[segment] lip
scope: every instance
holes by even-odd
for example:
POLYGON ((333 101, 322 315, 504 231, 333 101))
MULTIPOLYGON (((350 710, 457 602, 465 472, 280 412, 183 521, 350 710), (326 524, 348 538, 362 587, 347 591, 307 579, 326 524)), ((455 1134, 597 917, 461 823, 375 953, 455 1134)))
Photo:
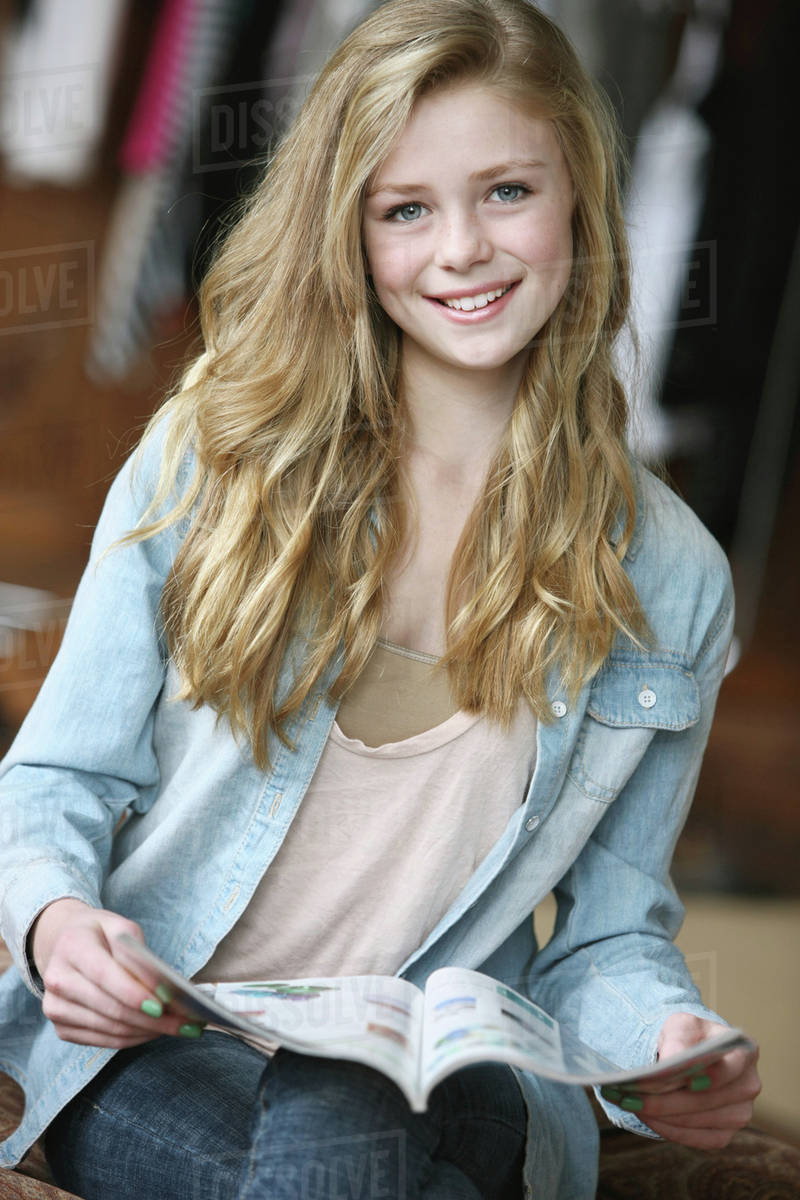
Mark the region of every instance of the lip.
POLYGON ((437 301, 460 299, 466 298, 514 286, 520 280, 504 280, 495 282, 490 282, 464 289, 455 290, 445 293, 426 295, 426 299, 437 301))
POLYGON ((478 323, 492 319, 501 314, 514 296, 519 280, 515 280, 510 283, 500 283, 493 285, 485 285, 476 291, 464 292, 458 292, 446 297, 434 297, 426 296, 425 300, 440 314, 451 323, 464 324, 478 323), (440 303, 440 299, 458 299, 488 291, 496 290, 504 287, 510 288, 500 298, 481 308, 476 308, 470 311, 465 311, 451 308, 444 304, 440 303))

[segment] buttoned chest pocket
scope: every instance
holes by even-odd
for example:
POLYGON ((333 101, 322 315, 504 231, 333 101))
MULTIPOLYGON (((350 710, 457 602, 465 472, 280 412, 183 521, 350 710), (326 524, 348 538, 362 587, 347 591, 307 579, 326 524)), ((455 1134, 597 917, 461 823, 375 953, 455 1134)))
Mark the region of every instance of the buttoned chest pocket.
POLYGON ((609 660, 592 685, 585 715, 567 774, 570 782, 591 799, 607 803, 616 797, 642 759, 651 741, 658 731, 679 732, 695 724, 699 718, 699 694, 696 681, 691 671, 677 664, 643 659, 639 661, 609 660))

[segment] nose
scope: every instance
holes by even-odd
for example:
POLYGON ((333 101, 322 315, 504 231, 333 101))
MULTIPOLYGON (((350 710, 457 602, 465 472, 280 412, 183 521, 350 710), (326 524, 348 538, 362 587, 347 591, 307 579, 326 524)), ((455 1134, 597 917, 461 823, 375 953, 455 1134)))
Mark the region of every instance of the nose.
POLYGON ((492 246, 477 214, 460 210, 444 216, 438 234, 436 252, 436 266, 463 272, 475 263, 488 261, 492 254, 492 246))

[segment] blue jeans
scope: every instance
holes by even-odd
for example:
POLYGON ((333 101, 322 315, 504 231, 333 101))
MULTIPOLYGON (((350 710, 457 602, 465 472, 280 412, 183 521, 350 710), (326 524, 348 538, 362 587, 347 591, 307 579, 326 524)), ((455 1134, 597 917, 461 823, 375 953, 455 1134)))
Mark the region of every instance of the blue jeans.
POLYGON ((501 1064, 480 1064, 463 1069, 433 1090, 427 1112, 415 1115, 396 1086, 373 1069, 347 1061, 312 1058, 281 1049, 270 1061, 246 1043, 209 1030, 197 1042, 165 1037, 117 1054, 97 1078, 62 1111, 46 1132, 46 1155, 57 1182, 85 1200, 331 1200, 515 1200, 520 1197, 527 1116, 524 1100, 511 1068, 501 1064))

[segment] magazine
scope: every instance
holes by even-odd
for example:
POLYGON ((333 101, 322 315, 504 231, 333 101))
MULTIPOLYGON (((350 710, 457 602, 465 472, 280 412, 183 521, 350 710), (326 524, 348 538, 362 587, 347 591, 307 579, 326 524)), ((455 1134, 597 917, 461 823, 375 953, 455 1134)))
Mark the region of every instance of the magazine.
POLYGON ((665 1060, 623 1070, 593 1050, 531 1000, 496 979, 470 969, 451 967, 438 969, 429 976, 424 991, 399 976, 361 976, 194 985, 132 937, 120 934, 115 940, 123 964, 182 1016, 238 1035, 272 1053, 280 1047, 307 1054, 358 1061, 384 1073, 402 1090, 414 1112, 425 1111, 430 1093, 442 1079, 473 1062, 500 1061, 557 1081, 581 1085, 644 1082, 661 1090, 676 1087, 735 1047, 752 1043, 740 1029, 729 1029, 665 1060))

